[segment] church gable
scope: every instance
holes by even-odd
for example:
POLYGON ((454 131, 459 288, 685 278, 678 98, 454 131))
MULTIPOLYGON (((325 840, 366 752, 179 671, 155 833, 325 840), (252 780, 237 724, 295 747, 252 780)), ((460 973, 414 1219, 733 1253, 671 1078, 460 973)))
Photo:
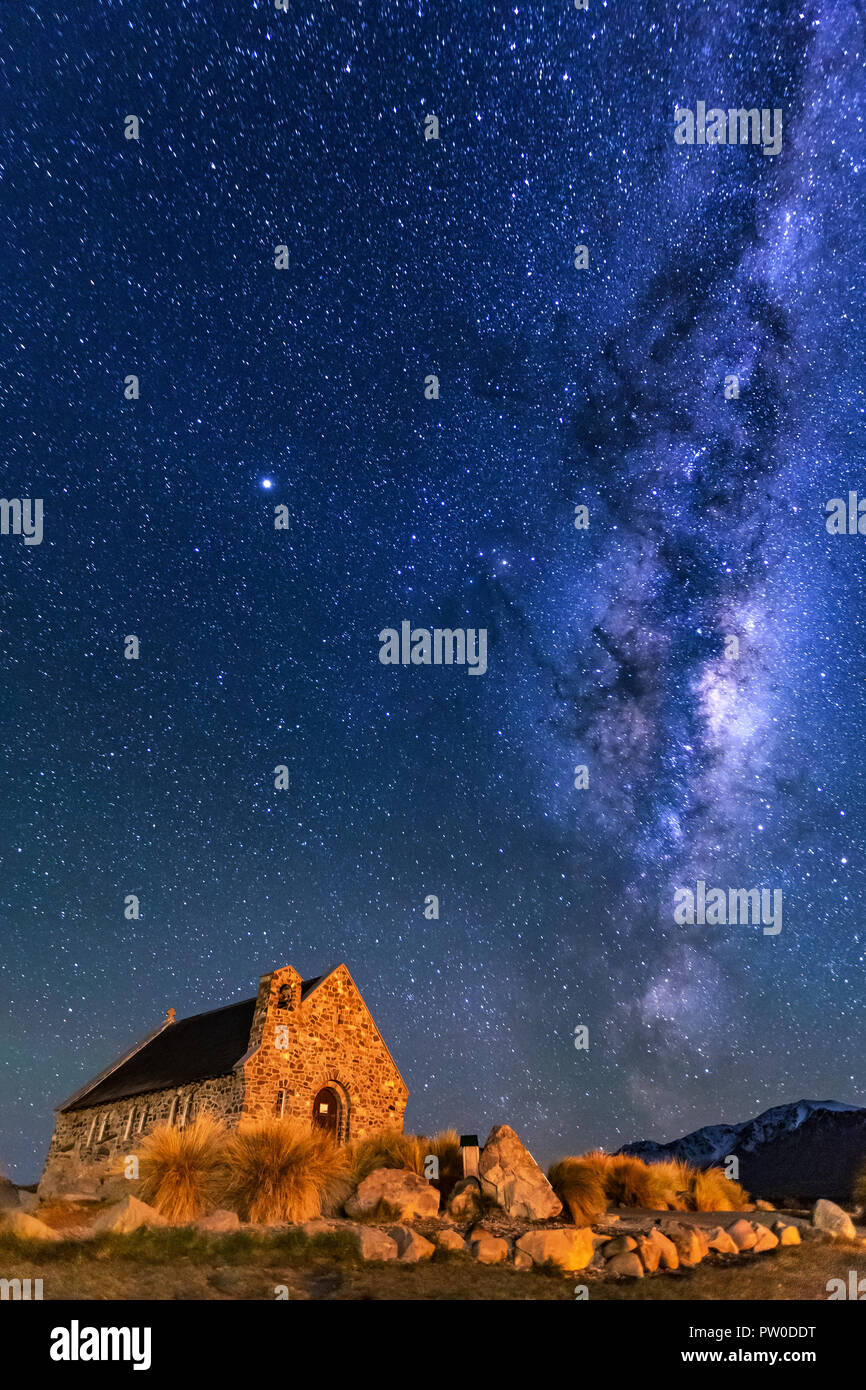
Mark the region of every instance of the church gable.
POLYGON ((291 1115, 332 1129, 340 1139, 359 1138, 385 1128, 402 1129, 408 1090, 346 965, 341 965, 327 975, 305 983, 291 966, 274 972, 261 980, 252 1032, 250 1055, 244 1059, 245 1113, 291 1115))

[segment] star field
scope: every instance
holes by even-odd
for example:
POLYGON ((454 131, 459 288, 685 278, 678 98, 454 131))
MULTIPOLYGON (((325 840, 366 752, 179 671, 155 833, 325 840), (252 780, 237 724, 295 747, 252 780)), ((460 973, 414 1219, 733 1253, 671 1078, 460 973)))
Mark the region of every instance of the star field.
POLYGON ((827 534, 824 505, 864 483, 864 11, 860 3, 653 5, 640 0, 435 6, 427 2, 201 5, 179 0, 103 0, 82 8, 17 4, 0 37, 0 123, 3 497, 44 498, 43 544, 0 535, 0 678, 4 793, 0 801, 0 1165, 23 1182, 37 1178, 52 1126, 51 1108, 175 1006, 180 1017, 253 995, 261 973, 290 962, 307 978, 346 961, 411 1089, 406 1128, 479 1131, 510 1122, 539 1159, 742 1119, 803 1095, 866 1103, 862 1063, 866 713, 863 537, 827 534), (784 890, 784 930, 674 925, 673 891, 697 881, 784 890), (488 629, 488 670, 382 666, 378 633, 407 619, 417 626, 488 629), (675 106, 781 108, 783 150, 675 145, 675 106), (124 919, 125 895, 140 896, 141 920, 124 919), (123 138, 128 113, 140 117, 140 140, 123 138), (123 398, 127 375, 140 377, 140 400, 123 398), (127 634, 140 638, 139 660, 123 658, 127 634), (739 636, 739 660, 725 659, 725 635, 739 636))

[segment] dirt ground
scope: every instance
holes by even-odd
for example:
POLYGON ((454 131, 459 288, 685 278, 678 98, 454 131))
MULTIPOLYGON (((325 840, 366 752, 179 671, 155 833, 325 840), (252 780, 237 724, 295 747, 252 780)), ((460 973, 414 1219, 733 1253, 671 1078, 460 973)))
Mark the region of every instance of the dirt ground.
MULTIPOLYGON (((640 1280, 611 1280, 592 1268, 568 1275, 546 1270, 516 1271, 510 1266, 481 1266, 469 1255, 438 1251, 431 1261, 412 1266, 393 1263, 363 1264, 346 1237, 308 1242, 294 1230, 271 1235, 207 1236, 182 1227, 86 1240, 70 1238, 49 1246, 0 1237, 0 1277, 43 1280, 43 1300, 188 1300, 233 1301, 288 1299, 326 1301, 573 1301, 585 1287, 590 1301, 827 1300, 830 1279, 866 1278, 866 1244, 861 1240, 831 1243, 807 1234, 802 1244, 757 1255, 709 1255, 697 1268, 653 1275, 640 1280)), ((647 1227, 654 1220, 688 1220, 700 1225, 731 1224, 737 1213, 656 1213, 622 1212, 617 1219, 597 1224, 622 1233, 647 1227)), ((68 1235, 76 1222, 58 1211, 54 1224, 68 1235)), ((747 1217, 772 1222, 778 1213, 751 1213, 747 1217)))

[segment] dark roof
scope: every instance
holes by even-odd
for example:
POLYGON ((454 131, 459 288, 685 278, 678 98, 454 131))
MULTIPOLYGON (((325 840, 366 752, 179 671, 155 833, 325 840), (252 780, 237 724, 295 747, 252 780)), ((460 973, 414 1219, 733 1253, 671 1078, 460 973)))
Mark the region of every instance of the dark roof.
POLYGON ((169 1024, 130 1057, 62 1108, 67 1111, 89 1108, 152 1091, 176 1087, 182 1084, 228 1074, 247 1051, 256 1002, 254 998, 169 1024))

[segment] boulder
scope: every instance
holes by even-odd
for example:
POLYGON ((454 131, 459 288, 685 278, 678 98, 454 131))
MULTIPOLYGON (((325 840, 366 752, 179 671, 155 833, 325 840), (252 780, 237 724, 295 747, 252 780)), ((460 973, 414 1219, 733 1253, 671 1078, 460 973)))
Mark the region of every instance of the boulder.
POLYGON ((361 1258, 366 1261, 383 1261, 396 1260, 400 1254, 396 1240, 386 1232, 374 1226, 359 1225, 351 1232, 357 1237, 361 1258))
POLYGON ((644 1278, 644 1269, 640 1259, 635 1252, 626 1252, 618 1255, 605 1264, 605 1273, 622 1277, 637 1278, 644 1278))
POLYGON ((412 1229, 402 1224, 397 1224, 386 1227, 387 1233, 396 1244, 399 1261, 406 1263, 416 1263, 421 1260, 431 1258, 435 1251, 435 1246, 412 1229))
POLYGON ((738 1254, 740 1248, 729 1233, 720 1226, 707 1232, 708 1249, 720 1253, 727 1253, 738 1254))
POLYGON ((19 1209, 32 1214, 39 1206, 39 1198, 37 1194, 23 1189, 18 1189, 18 1199, 19 1209))
POLYGON ((572 1271, 585 1268, 593 1258, 594 1248, 592 1231, 588 1227, 529 1231, 516 1241, 516 1250, 531 1257, 534 1263, 543 1264, 549 1261, 565 1271, 572 1271))
POLYGON ((659 1253, 658 1267, 662 1269, 675 1270, 679 1268, 679 1255, 675 1243, 666 1236, 657 1226, 649 1234, 647 1238, 657 1249, 659 1253))
POLYGON ((526 1271, 532 1269, 534 1262, 531 1257, 527 1252, 517 1249, 514 1255, 513 1266, 515 1270, 526 1271))
POLYGON ((466 1177, 457 1182, 448 1201, 446 1210, 449 1217, 456 1221, 466 1221, 477 1220, 483 1210, 481 1186, 479 1180, 473 1177, 466 1177))
POLYGON ((562 1210, 561 1204, 544 1174, 512 1128, 506 1124, 492 1129, 479 1158, 479 1175, 483 1192, 493 1199, 512 1217, 533 1221, 545 1220, 559 1215, 562 1210))
POLYGON ((756 1242, 753 1248, 753 1253, 761 1253, 778 1247, 780 1242, 778 1236, 771 1231, 768 1227, 762 1225, 758 1228, 756 1242))
POLYGON ((763 1199, 757 1199, 755 1203, 755 1209, 765 1212, 772 1212, 776 1210, 776 1207, 771 1203, 763 1199))
POLYGON ((635 1252, 640 1259, 644 1269, 648 1273, 654 1273, 659 1267, 661 1256, 661 1251, 657 1243, 649 1236, 640 1235, 637 1239, 637 1247, 635 1252))
POLYGON ((438 1214, 440 1197, 438 1191, 423 1178, 411 1170, 382 1168, 376 1170, 363 1180, 356 1192, 345 1203, 346 1214, 350 1217, 358 1217, 374 1209, 381 1203, 385 1203, 399 1213, 401 1221, 434 1217, 438 1214))
POLYGON ((504 1262, 508 1259, 509 1251, 509 1242, 481 1228, 472 1233, 470 1240, 471 1253, 475 1259, 484 1264, 499 1264, 504 1262))
POLYGON ((847 1213, 841 1208, 829 1200, 819 1199, 813 1209, 811 1220, 814 1227, 844 1238, 856 1238, 856 1231, 853 1223, 847 1213))
POLYGON ((672 1224, 667 1228, 665 1233, 670 1241, 676 1246, 680 1266, 692 1267, 701 1262, 708 1250, 708 1245, 705 1238, 695 1227, 677 1224, 672 1224))
POLYGON ((4 1211, 0 1219, 0 1230, 5 1234, 12 1234, 22 1239, 33 1240, 58 1241, 63 1237, 44 1222, 20 1210, 4 1211))
POLYGON ((440 1248, 459 1253, 468 1251, 467 1243, 458 1232, 450 1228, 445 1228, 437 1233, 436 1242, 440 1248))
POLYGON ((774 1229, 779 1239, 780 1246, 797 1245, 801 1243, 800 1233, 797 1227, 793 1225, 786 1224, 780 1220, 774 1224, 774 1229))
POLYGON ((728 1233, 740 1251, 751 1250, 757 1242, 757 1234, 753 1225, 749 1222, 741 1218, 726 1229, 728 1233))
POLYGON ((242 1224, 236 1212, 225 1209, 217 1209, 194 1222, 196 1229, 208 1233, 226 1233, 239 1230, 242 1224))
POLYGON ((151 1206, 130 1195, 123 1200, 111 1206, 98 1216, 91 1228, 91 1235, 111 1233, 126 1234, 143 1227, 164 1227, 170 1224, 164 1216, 151 1206))
POLYGON ((611 1238, 607 1243, 604 1249, 604 1254, 606 1259, 612 1258, 620 1254, 628 1253, 634 1251, 638 1248, 638 1242, 634 1237, 625 1235, 611 1238))

